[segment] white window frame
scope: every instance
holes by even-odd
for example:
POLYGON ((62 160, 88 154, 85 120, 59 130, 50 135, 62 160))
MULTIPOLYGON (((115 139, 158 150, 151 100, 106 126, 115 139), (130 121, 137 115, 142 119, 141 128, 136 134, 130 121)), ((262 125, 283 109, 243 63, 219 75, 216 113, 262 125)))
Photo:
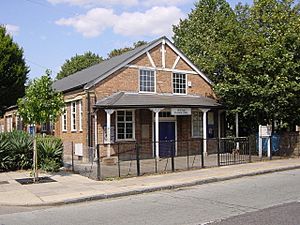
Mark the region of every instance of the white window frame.
POLYGON ((139 91, 141 93, 156 93, 156 71, 151 69, 146 68, 143 68, 139 69, 139 77, 138 75, 139 79, 138 78, 139 91), (141 90, 141 71, 149 71, 150 73, 153 72, 154 76, 154 91, 145 91, 141 90))
MULTIPOLYGON (((118 110, 117 109, 115 118, 116 130, 116 141, 134 141, 135 139, 135 110, 118 110), (124 132, 125 138, 123 139, 119 139, 118 136, 118 112, 121 112, 119 111, 128 112, 132 112, 132 138, 126 138, 126 127, 125 130, 125 134, 124 132)), ((123 122, 126 123, 126 121, 123 122)), ((126 114, 125 117, 126 119, 126 114)))
POLYGON ((67 107, 65 107, 63 112, 61 120, 62 122, 62 130, 63 132, 67 132, 67 107))
POLYGON ((174 72, 173 74, 172 72, 172 93, 178 95, 187 95, 187 82, 188 84, 187 79, 187 74, 185 73, 174 72), (185 77, 185 93, 179 93, 175 92, 174 81, 174 76, 176 75, 184 75, 185 77))
POLYGON ((6 121, 7 131, 9 132, 13 131, 13 119, 11 118, 13 118, 11 114, 6 117, 6 121))
POLYGON ((77 107, 76 101, 72 101, 74 102, 71 102, 71 132, 76 131, 77 131, 76 120, 76 115, 77 111, 76 107, 77 107))
POLYGON ((83 131, 82 126, 83 111, 82 108, 82 100, 80 100, 78 101, 79 111, 79 131, 83 131))
POLYGON ((42 132, 46 132, 47 130, 47 123, 42 123, 41 126, 41 130, 42 132))
POLYGON ((192 139, 193 138, 203 138, 203 114, 202 111, 192 111, 191 120, 192 139), (193 116, 194 118, 194 113, 197 113, 197 115, 199 118, 202 114, 200 125, 199 123, 200 127, 198 128, 201 128, 202 126, 202 137, 201 134, 201 130, 199 130, 199 134, 201 135, 194 135, 195 131, 194 130, 194 123, 193 116))

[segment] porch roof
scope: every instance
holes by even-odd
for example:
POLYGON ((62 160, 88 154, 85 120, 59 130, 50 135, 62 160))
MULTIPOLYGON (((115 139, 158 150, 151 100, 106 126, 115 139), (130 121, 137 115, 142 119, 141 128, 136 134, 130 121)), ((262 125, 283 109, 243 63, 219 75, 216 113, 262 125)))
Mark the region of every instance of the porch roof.
POLYGON ((113 109, 136 108, 167 108, 174 107, 181 108, 185 107, 196 108, 223 108, 223 106, 215 100, 207 97, 202 96, 184 95, 159 94, 138 93, 118 92, 106 98, 100 100, 95 103, 94 108, 113 109))

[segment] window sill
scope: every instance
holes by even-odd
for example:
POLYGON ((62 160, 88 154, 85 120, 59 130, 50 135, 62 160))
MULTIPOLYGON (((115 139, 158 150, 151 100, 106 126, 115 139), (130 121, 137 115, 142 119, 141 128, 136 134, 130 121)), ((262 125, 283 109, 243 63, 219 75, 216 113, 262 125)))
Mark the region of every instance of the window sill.
POLYGON ((76 133, 78 131, 76 130, 71 130, 71 133, 76 133))

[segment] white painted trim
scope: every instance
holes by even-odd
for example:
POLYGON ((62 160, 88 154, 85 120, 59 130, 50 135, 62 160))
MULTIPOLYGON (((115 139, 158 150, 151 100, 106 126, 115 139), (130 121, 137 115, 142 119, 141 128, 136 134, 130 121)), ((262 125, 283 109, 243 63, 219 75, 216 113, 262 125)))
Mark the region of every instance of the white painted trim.
POLYGON ((80 100, 78 105, 79 107, 79 131, 83 131, 82 124, 83 116, 82 101, 83 100, 80 100))
POLYGON ((155 68, 156 67, 154 62, 148 50, 146 53, 149 60, 153 68, 154 67, 155 68))
POLYGON ((135 133, 135 128, 136 124, 135 117, 135 109, 123 109, 125 110, 121 109, 123 110, 116 110, 115 119, 115 124, 116 130, 115 128, 116 135, 115 133, 116 142, 129 141, 134 141, 136 140, 135 133), (128 139, 124 138, 126 139, 118 139, 118 126, 117 115, 118 111, 131 111, 132 113, 132 117, 133 133, 133 137, 128 139))
POLYGON ((73 132, 77 131, 76 121, 77 121, 76 115, 77 113, 77 108, 76 110, 77 106, 76 101, 72 101, 74 102, 71 102, 71 132, 73 132), (75 104, 75 112, 73 112, 73 104, 75 104), (73 115, 75 115, 75 123, 74 125, 73 115), (74 126, 75 124, 75 128, 74 130, 74 126))
POLYGON ((208 84, 212 85, 212 81, 194 65, 187 57, 183 55, 180 50, 176 47, 175 47, 173 43, 165 37, 163 37, 154 42, 146 48, 132 56, 133 57, 129 58, 111 70, 99 77, 93 80, 85 85, 84 88, 86 90, 92 87, 102 80, 104 79, 115 72, 124 67, 129 63, 142 55, 146 52, 152 49, 156 46, 163 41, 165 41, 172 50, 178 55, 187 63, 198 73, 195 74, 199 74, 208 84))
POLYGON ((187 93, 188 89, 187 82, 188 84, 187 74, 185 73, 180 73, 176 72, 178 73, 175 72, 175 73, 173 71, 172 76, 172 81, 171 83, 172 87, 171 85, 172 90, 172 94, 175 95, 182 95, 180 96, 185 95, 189 94, 187 93), (185 93, 174 93, 174 87, 173 83, 174 77, 173 78, 174 74, 176 73, 177 74, 181 74, 185 75, 185 81, 186 79, 185 88, 185 93))
MULTIPOLYGON (((201 127, 202 125, 202 136, 196 136, 194 135, 193 122, 193 112, 197 112, 199 113, 202 111, 198 110, 193 110, 195 111, 192 111, 191 118, 191 138, 203 138, 203 121, 202 122, 201 127)), ((202 114, 202 119, 203 119, 203 115, 202 114)))
POLYGON ((174 46, 174 45, 170 40, 166 39, 166 42, 171 49, 178 55, 193 69, 207 82, 208 82, 211 86, 213 82, 203 73, 184 55, 178 48, 174 46))
POLYGON ((172 65, 172 69, 176 69, 175 68, 177 65, 180 59, 180 56, 178 55, 174 62, 173 67, 172 65))
POLYGON ((152 70, 163 71, 177 73, 181 73, 192 74, 196 75, 199 74, 194 71, 186 70, 182 70, 166 68, 156 67, 157 68, 151 67, 140 66, 134 65, 130 65, 130 64, 123 67, 138 69, 145 69, 152 70))
POLYGON ((161 50, 162 56, 161 61, 162 59, 162 68, 165 68, 166 66, 166 62, 165 58, 166 54, 165 45, 165 39, 162 39, 162 45, 161 50))
POLYGON ((157 73, 156 75, 156 70, 152 68, 151 69, 147 68, 139 68, 138 73, 138 79, 139 93, 156 93, 157 88, 157 84, 156 80, 157 81, 156 77, 157 73), (140 88, 140 71, 143 70, 149 70, 154 72, 154 92, 141 91, 140 88))
POLYGON ((64 106, 64 111, 61 118, 61 124, 62 132, 67 132, 67 117, 68 119, 67 112, 67 107, 68 109, 67 105, 65 108, 64 106), (66 124, 66 129, 64 129, 64 116, 66 116, 66 123, 65 126, 66 124))
POLYGON ((79 100, 82 100, 83 97, 81 96, 77 96, 74 98, 72 98, 64 100, 65 103, 71 102, 79 100))

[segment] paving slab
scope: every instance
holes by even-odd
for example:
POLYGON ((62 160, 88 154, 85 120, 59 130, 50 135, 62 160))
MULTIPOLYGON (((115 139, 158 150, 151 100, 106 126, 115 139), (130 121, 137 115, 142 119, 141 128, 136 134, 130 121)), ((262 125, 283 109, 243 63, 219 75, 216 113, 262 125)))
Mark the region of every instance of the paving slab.
POLYGON ((57 181, 53 183, 46 183, 22 185, 15 181, 15 179, 30 177, 30 171, 20 171, 5 173, 0 173, 0 181, 8 181, 8 184, 0 184, 0 205, 29 206, 55 205, 102 199, 112 198, 143 193, 191 186, 239 178, 245 176, 251 176, 274 172, 300 168, 300 158, 292 158, 294 159, 275 160, 229 166, 218 167, 163 174, 127 178, 115 180, 95 181, 77 174, 66 173, 50 174, 41 174, 41 176, 48 176, 57 181))

